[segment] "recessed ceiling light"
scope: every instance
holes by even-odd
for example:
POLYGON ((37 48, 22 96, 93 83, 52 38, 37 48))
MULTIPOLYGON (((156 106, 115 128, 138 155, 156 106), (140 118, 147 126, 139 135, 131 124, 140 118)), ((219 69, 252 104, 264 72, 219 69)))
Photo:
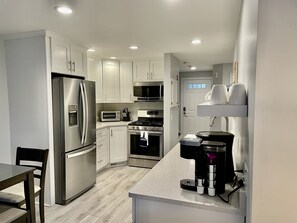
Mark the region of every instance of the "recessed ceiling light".
POLYGON ((88 49, 88 52, 95 52, 96 50, 92 48, 88 49))
POLYGON ((198 69, 194 66, 193 66, 189 69, 194 70, 198 69))
POLYGON ((202 40, 198 39, 194 39, 193 41, 192 39, 192 44, 201 44, 202 42, 202 40))
POLYGON ((56 9, 59 13, 64 14, 71 14, 73 12, 72 9, 66 6, 57 6, 56 8, 55 6, 55 11, 56 9))
POLYGON ((116 57, 112 56, 111 55, 110 59, 116 59, 116 57))
POLYGON ((129 48, 132 50, 136 50, 140 48, 139 47, 135 45, 131 45, 129 48))

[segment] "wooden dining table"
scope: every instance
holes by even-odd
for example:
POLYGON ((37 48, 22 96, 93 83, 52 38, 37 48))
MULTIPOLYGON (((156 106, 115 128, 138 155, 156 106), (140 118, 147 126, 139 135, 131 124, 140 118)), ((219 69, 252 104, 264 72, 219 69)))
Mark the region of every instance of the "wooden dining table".
POLYGON ((34 186, 34 172, 35 168, 6 164, 0 163, 0 191, 13 185, 17 184, 21 182, 24 182, 24 192, 25 196, 26 208, 28 212, 29 218, 29 222, 34 223, 36 222, 35 211, 35 207, 34 186))

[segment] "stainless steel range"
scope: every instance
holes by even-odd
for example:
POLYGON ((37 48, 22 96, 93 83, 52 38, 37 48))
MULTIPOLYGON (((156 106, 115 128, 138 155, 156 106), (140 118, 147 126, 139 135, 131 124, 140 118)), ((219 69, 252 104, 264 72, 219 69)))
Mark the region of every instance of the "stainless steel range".
POLYGON ((138 120, 129 124, 128 127, 128 136, 129 154, 129 158, 128 162, 130 166, 137 166, 141 167, 152 168, 158 161, 162 159, 163 155, 163 110, 138 110, 138 120))

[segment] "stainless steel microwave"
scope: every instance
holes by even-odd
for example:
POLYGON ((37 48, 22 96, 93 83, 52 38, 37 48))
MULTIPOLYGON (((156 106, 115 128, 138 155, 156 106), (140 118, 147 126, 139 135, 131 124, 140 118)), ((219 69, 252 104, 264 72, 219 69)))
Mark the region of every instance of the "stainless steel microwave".
POLYGON ((133 86, 133 91, 134 101, 163 101, 164 89, 163 82, 135 82, 133 86))
POLYGON ((120 111, 101 111, 100 117, 100 121, 103 122, 120 121, 120 111))

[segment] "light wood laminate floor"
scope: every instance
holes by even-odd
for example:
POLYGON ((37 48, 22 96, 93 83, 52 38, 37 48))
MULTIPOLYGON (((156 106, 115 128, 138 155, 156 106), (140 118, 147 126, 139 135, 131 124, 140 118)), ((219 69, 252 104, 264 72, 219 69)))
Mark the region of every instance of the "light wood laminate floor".
MULTIPOLYGON (((88 222, 92 223, 95 222, 99 223, 103 222, 122 223, 132 223, 132 201, 128 196, 128 191, 150 170, 148 169, 125 166, 120 166, 107 169, 97 173, 96 185, 84 194, 66 206, 58 205, 57 204, 51 207, 45 207, 45 216, 46 222, 60 223, 88 222)), ((39 222, 38 206, 36 206, 37 220, 39 222)))

